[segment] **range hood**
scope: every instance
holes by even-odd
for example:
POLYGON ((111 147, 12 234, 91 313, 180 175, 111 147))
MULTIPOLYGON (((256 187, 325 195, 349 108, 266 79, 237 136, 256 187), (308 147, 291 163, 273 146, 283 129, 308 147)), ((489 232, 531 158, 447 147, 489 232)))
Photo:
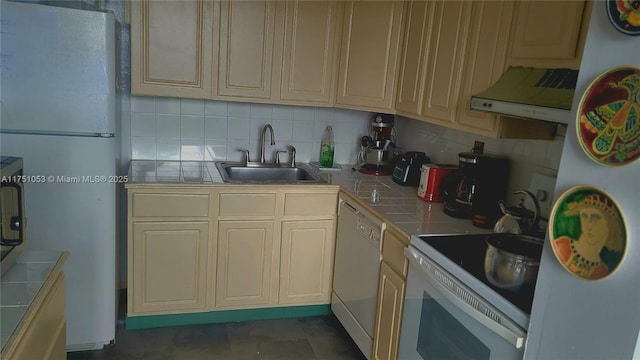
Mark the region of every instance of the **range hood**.
POLYGON ((480 110, 514 117, 541 120, 564 124, 568 124, 579 70, 565 69, 549 69, 525 67, 509 67, 496 83, 489 88, 471 97, 470 106, 472 110, 480 110))

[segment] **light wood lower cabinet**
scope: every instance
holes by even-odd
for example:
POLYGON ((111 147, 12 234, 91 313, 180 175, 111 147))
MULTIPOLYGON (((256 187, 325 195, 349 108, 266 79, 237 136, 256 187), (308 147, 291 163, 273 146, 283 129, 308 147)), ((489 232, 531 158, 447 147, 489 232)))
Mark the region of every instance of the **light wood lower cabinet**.
POLYGON ((271 301, 271 294, 277 291, 277 284, 273 280, 272 270, 277 264, 274 260, 273 221, 218 221, 218 240, 216 286, 216 308, 233 307, 249 305, 268 305, 271 301))
POLYGON ((131 256, 133 260, 130 269, 133 282, 130 286, 132 298, 132 306, 129 310, 134 313, 148 313, 161 312, 165 313, 182 312, 205 311, 206 307, 208 240, 208 222, 202 221, 169 221, 165 222, 133 222, 131 256))
POLYGON ((380 360, 394 360, 398 358, 398 350, 405 293, 408 262, 403 253, 409 242, 409 235, 388 228, 383 232, 382 249, 383 260, 381 264, 376 315, 373 344, 373 359, 380 360))
POLYGON ((376 360, 381 359, 390 360, 397 359, 400 333, 400 327, 406 283, 406 279, 397 274, 387 263, 383 261, 381 267, 379 285, 378 301, 379 305, 376 312, 377 323, 375 329, 375 335, 373 347, 373 355, 376 360))
POLYGON ((168 187, 135 184, 126 186, 129 191, 128 292, 128 316, 159 315, 284 306, 329 304, 330 298, 338 187, 293 186, 289 189, 280 189, 240 186, 182 187, 168 187))
POLYGON ((5 360, 39 359, 48 360, 59 360, 66 359, 66 322, 64 314, 65 308, 65 276, 63 272, 48 278, 42 286, 42 290, 33 301, 31 306, 36 307, 33 315, 27 313, 21 321, 26 325, 17 328, 12 336, 17 338, 5 344, 0 357, 5 360))
POLYGON ((279 304, 287 304, 328 303, 330 300, 335 232, 334 228, 335 220, 319 220, 317 221, 286 221, 282 223, 282 240, 280 262, 280 283, 279 304))

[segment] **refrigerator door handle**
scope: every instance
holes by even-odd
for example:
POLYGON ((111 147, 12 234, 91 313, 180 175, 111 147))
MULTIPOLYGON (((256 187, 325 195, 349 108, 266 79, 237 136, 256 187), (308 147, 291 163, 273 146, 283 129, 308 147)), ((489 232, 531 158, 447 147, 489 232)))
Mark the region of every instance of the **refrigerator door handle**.
POLYGON ((61 136, 87 137, 104 138, 114 138, 116 134, 112 133, 102 133, 80 132, 52 131, 23 130, 4 129, 0 129, 0 133, 3 134, 31 135, 61 136))

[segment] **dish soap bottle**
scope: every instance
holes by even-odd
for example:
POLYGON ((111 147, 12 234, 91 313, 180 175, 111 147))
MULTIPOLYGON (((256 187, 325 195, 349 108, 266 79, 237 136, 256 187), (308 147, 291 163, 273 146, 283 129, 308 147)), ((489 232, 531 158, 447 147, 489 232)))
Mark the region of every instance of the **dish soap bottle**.
POLYGON ((334 137, 333 132, 331 126, 327 126, 322 137, 321 143, 320 158, 320 166, 323 167, 329 167, 329 168, 333 166, 334 152, 334 137))

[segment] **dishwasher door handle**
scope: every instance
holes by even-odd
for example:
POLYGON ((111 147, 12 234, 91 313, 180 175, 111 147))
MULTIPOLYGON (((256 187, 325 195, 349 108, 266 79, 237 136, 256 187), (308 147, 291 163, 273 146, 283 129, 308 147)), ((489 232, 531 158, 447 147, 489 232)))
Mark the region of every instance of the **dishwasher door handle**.
POLYGON ((358 214, 359 212, 356 208, 347 202, 345 201, 341 201, 341 204, 345 207, 351 211, 355 214, 358 214))

